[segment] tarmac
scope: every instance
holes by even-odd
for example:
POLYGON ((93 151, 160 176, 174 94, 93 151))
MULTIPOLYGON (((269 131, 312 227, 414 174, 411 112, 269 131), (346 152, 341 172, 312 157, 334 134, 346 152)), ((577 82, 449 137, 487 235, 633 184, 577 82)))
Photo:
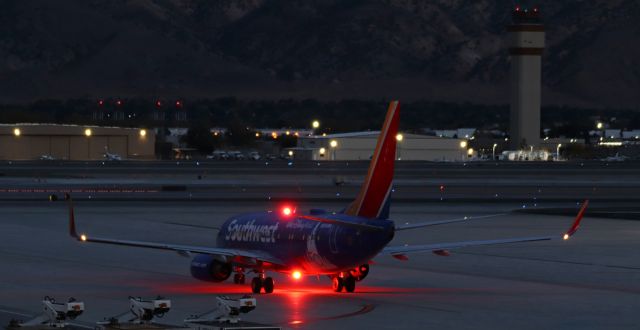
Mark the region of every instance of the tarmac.
MULTIPOLYGON (((370 274, 352 294, 331 292, 329 278, 305 277, 300 283, 277 273, 275 294, 257 296, 259 306, 244 319, 288 328, 329 329, 365 328, 370 329, 491 329, 495 328, 638 329, 640 320, 640 222, 631 219, 640 211, 635 193, 640 187, 636 165, 617 165, 611 172, 601 164, 574 165, 505 166, 506 170, 471 166, 469 172, 460 164, 422 164, 399 168, 399 178, 407 183, 398 187, 399 199, 392 204, 392 219, 398 222, 439 220, 507 212, 506 216, 397 233, 392 245, 561 234, 568 228, 585 192, 609 187, 609 193, 593 194, 589 211, 578 233, 571 240, 454 249, 448 258, 428 253, 411 255, 407 262, 388 257, 376 257, 370 274), (423 184, 412 184, 426 195, 400 194, 411 185, 412 179, 423 184), (451 191, 460 177, 472 180, 455 194, 451 191), (557 179, 557 185, 549 189, 549 196, 537 191, 557 179), (506 177, 514 183, 491 185, 495 180, 506 177), (587 166, 588 173, 566 174, 587 166)), ((37 314, 43 295, 63 300, 71 296, 86 303, 86 311, 78 320, 87 327, 104 318, 128 311, 127 296, 153 297, 160 295, 170 298, 174 307, 161 322, 180 324, 185 317, 214 309, 214 296, 249 294, 249 286, 237 286, 228 281, 220 284, 200 282, 189 276, 189 259, 175 253, 77 242, 67 235, 67 204, 61 200, 50 202, 45 197, 51 192, 28 189, 73 189, 109 185, 114 192, 76 192, 76 217, 80 231, 100 236, 206 246, 213 246, 217 227, 231 215, 242 212, 277 208, 281 199, 263 197, 272 186, 259 183, 270 180, 288 194, 302 186, 297 209, 322 208, 339 211, 353 195, 361 174, 332 165, 333 169, 315 172, 305 167, 298 176, 287 173, 288 164, 280 165, 282 173, 253 173, 254 185, 244 182, 236 186, 254 189, 229 198, 218 180, 248 180, 243 173, 258 165, 236 166, 225 173, 209 172, 210 178, 192 178, 199 171, 171 174, 173 165, 156 173, 141 174, 126 166, 113 175, 97 170, 88 178, 65 176, 66 166, 54 166, 36 171, 48 171, 36 178, 26 164, 10 164, 18 169, 13 174, 0 165, 0 182, 25 191, 0 191, 0 319, 7 319, 7 311, 37 314), (118 191, 135 184, 134 180, 146 180, 144 185, 185 184, 185 191, 127 192, 118 191), (348 183, 338 187, 330 180, 334 176, 344 176, 348 183), (310 180, 287 186, 300 177, 310 180), (315 195, 313 187, 326 187, 315 195), (200 190, 194 188, 208 180, 200 190)))

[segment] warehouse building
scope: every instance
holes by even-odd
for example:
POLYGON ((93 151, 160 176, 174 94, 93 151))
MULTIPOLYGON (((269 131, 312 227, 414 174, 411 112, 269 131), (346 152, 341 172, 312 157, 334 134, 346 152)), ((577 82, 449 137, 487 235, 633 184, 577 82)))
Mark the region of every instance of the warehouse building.
MULTIPOLYGON (((286 151, 290 156, 297 159, 318 160, 370 160, 375 148, 380 131, 373 131, 369 132, 358 132, 320 136, 299 136, 297 147, 286 151)), ((402 160, 445 161, 464 161, 474 154, 473 149, 467 149, 467 141, 464 139, 444 138, 433 136, 410 134, 397 134, 397 159, 402 160)))
POLYGON ((0 124, 0 160, 31 160, 43 158, 51 158, 63 160, 97 160, 104 159, 105 152, 118 155, 123 159, 155 159, 155 131, 137 128, 104 127, 72 125, 42 124, 24 123, 26 124, 0 124))

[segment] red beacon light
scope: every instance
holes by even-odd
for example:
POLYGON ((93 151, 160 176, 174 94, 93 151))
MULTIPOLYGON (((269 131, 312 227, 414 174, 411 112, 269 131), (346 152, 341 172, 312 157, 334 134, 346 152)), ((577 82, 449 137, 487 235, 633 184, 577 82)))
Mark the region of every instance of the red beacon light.
POLYGON ((156 107, 160 108, 161 106, 162 108, 162 102, 159 100, 158 99, 155 103, 156 107))
POLYGON ((104 104, 104 100, 100 99, 99 101, 98 99, 98 106, 102 107, 104 104))
POLYGON ((516 6, 515 8, 515 12, 520 12, 521 11, 521 7, 520 6, 516 6))
POLYGON ((122 100, 118 100, 120 99, 116 100, 116 102, 115 102, 117 106, 122 106, 123 103, 122 100))
POLYGON ((294 213, 294 209, 292 207, 288 206, 284 206, 282 209, 282 214, 287 217, 292 215, 294 213))
POLYGON ((302 278, 302 274, 301 272, 296 270, 297 271, 292 272, 292 278, 295 280, 300 280, 302 278))
POLYGON ((175 105, 177 108, 181 108, 183 105, 182 101, 181 100, 177 100, 175 103, 175 105))

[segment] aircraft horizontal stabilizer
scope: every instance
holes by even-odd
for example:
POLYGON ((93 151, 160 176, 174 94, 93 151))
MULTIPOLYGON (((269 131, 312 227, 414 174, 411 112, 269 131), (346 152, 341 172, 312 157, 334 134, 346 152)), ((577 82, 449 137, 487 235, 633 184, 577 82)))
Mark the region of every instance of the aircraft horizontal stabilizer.
POLYGON ((476 220, 493 218, 506 215, 509 213, 502 213, 498 214, 494 214, 481 216, 466 216, 462 218, 458 218, 454 219, 433 221, 429 222, 413 223, 406 222, 405 224, 399 225, 396 226, 396 231, 408 230, 432 226, 448 224, 460 222, 463 222, 476 220))
POLYGON ((350 222, 337 219, 332 219, 310 216, 305 216, 300 216, 300 218, 307 220, 313 221, 330 224, 334 224, 341 225, 358 229, 373 231, 383 231, 384 229, 383 227, 367 224, 350 222))

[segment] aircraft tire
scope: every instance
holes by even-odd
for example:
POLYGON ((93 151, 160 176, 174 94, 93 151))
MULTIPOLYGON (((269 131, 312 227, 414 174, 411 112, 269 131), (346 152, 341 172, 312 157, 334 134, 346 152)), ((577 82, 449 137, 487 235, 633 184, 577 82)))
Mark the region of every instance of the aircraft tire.
POLYGON ((346 291, 351 293, 355 291, 356 283, 356 278, 352 276, 349 276, 344 279, 344 286, 346 291))
POLYGON ((344 287, 344 280, 341 278, 337 276, 332 278, 332 288, 334 291, 335 292, 342 292, 344 287))
POLYGON ((272 293, 274 289, 274 282, 273 278, 269 277, 268 277, 264 279, 263 284, 264 289, 265 293, 272 293))
POLYGON ((252 280, 251 285, 252 293, 257 294, 259 294, 262 288, 263 284, 263 282, 261 278, 259 277, 254 277, 252 280))

